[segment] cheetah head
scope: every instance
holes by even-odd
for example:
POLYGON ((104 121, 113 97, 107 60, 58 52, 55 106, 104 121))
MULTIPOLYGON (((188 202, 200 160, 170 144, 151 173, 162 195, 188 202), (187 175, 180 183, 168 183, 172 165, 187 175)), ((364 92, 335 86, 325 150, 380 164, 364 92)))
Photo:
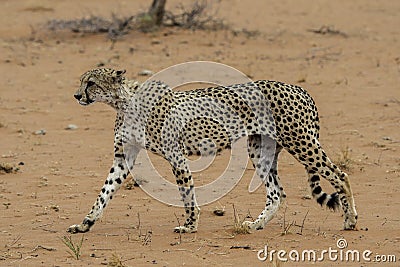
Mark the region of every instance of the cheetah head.
POLYGON ((75 92, 74 96, 78 101, 80 105, 88 105, 95 102, 101 102, 111 104, 116 101, 121 97, 120 92, 121 87, 125 80, 125 77, 122 75, 127 71, 123 70, 116 70, 108 68, 100 68, 87 71, 82 75, 80 79, 81 83, 80 88, 75 92))

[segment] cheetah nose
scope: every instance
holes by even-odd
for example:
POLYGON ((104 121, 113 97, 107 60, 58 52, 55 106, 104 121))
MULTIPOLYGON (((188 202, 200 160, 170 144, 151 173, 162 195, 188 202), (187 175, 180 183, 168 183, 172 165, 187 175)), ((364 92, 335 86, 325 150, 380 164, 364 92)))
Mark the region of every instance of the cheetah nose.
POLYGON ((80 94, 75 94, 74 97, 78 100, 80 100, 82 97, 82 95, 80 94))

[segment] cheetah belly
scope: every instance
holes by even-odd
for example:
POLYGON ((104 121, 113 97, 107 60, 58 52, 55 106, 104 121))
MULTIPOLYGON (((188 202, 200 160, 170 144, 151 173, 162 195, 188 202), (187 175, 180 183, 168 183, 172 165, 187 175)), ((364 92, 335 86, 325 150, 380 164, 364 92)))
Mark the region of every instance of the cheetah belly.
POLYGON ((223 123, 208 118, 207 120, 199 119, 192 119, 188 121, 181 134, 182 143, 184 147, 185 154, 189 156, 192 155, 201 155, 205 156, 209 155, 213 155, 220 151, 224 149, 230 149, 232 141, 235 141, 239 135, 239 131, 238 127, 234 127, 235 129, 225 127, 223 123))

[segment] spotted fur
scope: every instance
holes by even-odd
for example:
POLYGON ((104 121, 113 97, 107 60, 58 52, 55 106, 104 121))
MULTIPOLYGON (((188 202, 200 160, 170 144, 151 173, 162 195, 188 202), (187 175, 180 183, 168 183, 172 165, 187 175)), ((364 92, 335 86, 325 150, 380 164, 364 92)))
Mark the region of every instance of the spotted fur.
POLYGON ((312 98, 303 88, 279 82, 263 80, 245 84, 213 87, 182 92, 175 92, 162 82, 152 81, 141 84, 128 80, 124 76, 125 71, 103 68, 88 71, 82 75, 80 87, 74 96, 82 106, 97 102, 107 103, 117 111, 115 126, 114 153, 114 161, 104 185, 91 210, 82 223, 69 227, 68 231, 72 233, 88 231, 93 225, 133 168, 136 157, 140 149, 146 149, 162 156, 170 163, 184 204, 186 219, 184 225, 174 229, 178 232, 197 232, 200 209, 197 204, 192 176, 185 156, 211 154, 231 147, 233 142, 244 136, 248 136, 248 153, 257 173, 264 183, 267 193, 267 201, 264 209, 255 221, 245 221, 244 225, 250 229, 262 229, 277 211, 282 200, 286 195, 282 187, 277 171, 278 156, 283 148, 291 154, 305 167, 313 196, 319 204, 334 210, 342 207, 344 214, 344 229, 354 229, 357 221, 357 214, 348 176, 329 159, 319 143, 319 122, 317 108, 312 98), (331 194, 323 193, 320 183, 320 177, 327 179, 337 191, 331 194))

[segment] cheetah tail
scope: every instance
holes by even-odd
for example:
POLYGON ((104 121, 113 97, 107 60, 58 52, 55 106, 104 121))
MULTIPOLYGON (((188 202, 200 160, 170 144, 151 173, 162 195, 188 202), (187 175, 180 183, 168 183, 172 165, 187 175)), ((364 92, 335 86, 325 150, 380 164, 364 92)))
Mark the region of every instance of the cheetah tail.
POLYGON ((314 191, 316 191, 315 189, 320 188, 322 188, 319 186, 313 189, 313 197, 321 206, 325 206, 331 210, 336 211, 337 211, 340 209, 341 205, 340 198, 339 200, 339 195, 337 192, 330 194, 328 194, 322 191, 322 189, 317 195, 314 191))

